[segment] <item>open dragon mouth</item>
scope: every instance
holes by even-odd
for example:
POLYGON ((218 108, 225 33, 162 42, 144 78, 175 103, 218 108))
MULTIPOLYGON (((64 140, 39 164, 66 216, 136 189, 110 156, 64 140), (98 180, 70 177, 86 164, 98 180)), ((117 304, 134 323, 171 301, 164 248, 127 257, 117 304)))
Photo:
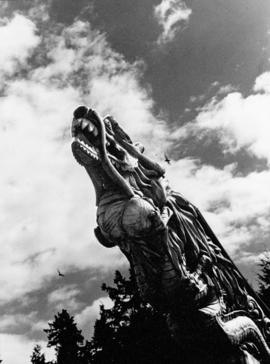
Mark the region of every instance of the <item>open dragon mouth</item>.
POLYGON ((72 125, 73 147, 73 151, 75 156, 77 160, 82 158, 81 162, 87 162, 87 158, 89 158, 89 163, 91 159, 92 160, 100 160, 100 155, 98 147, 98 134, 99 134, 97 126, 93 124, 93 122, 84 118, 75 119, 74 117, 72 125))
POLYGON ((73 141, 71 146, 73 154, 78 163, 85 167, 96 189, 97 203, 105 191, 113 187, 117 189, 128 198, 134 197, 134 193, 133 188, 137 190, 151 188, 150 179, 154 178, 157 179, 163 176, 165 172, 163 168, 143 154, 143 147, 138 143, 134 143, 113 117, 108 116, 103 119, 95 111, 84 106, 80 106, 74 112, 71 130, 73 141))
POLYGON ((113 137, 112 127, 108 118, 102 121, 103 125, 97 119, 94 113, 84 107, 80 107, 74 111, 74 117, 72 123, 72 127, 71 131, 73 139, 72 148, 74 156, 79 163, 83 165, 88 165, 102 162, 104 152, 106 153, 110 160, 115 166, 120 167, 126 165, 126 153, 124 149, 116 143, 113 137), (104 139, 102 136, 102 131, 104 134, 104 139))

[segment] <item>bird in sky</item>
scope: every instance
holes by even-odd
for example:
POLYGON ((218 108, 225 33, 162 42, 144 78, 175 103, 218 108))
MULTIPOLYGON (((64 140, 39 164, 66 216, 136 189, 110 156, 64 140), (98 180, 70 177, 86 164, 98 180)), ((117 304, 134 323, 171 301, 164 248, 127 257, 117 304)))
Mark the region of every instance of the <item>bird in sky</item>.
POLYGON ((60 272, 58 268, 57 270, 58 274, 60 277, 64 277, 65 275, 60 272))
POLYGON ((168 157, 166 153, 164 153, 165 162, 169 164, 170 164, 171 161, 168 157))

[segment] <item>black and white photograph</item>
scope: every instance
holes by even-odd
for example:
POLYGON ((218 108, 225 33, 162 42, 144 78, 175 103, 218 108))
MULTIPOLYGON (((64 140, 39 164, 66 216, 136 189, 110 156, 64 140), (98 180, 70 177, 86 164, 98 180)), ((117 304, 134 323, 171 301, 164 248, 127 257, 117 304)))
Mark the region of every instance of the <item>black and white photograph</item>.
POLYGON ((270 364, 270 0, 0 0, 0 251, 0 364, 270 364))

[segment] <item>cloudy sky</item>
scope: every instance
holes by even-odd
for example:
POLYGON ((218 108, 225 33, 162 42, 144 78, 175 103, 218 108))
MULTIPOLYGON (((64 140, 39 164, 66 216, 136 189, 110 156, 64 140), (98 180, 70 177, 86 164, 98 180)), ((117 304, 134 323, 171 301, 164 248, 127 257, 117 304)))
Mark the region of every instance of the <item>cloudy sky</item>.
POLYGON ((115 116, 134 139, 143 141, 151 156, 162 162, 164 151, 172 158, 171 166, 166 166, 168 178, 175 189, 181 192, 202 210, 213 229, 251 283, 256 286, 256 265, 262 253, 269 248, 270 226, 270 147, 269 143, 270 121, 270 2, 266 0, 136 0, 77 0, 8 0, 0 0, 0 47, 0 164, 2 173, 0 180, 1 202, 0 229, 1 244, 0 257, 1 274, 0 279, 0 354, 5 364, 27 364, 34 345, 40 343, 49 360, 54 355, 46 347, 46 338, 42 330, 58 311, 65 307, 75 317, 86 338, 90 338, 100 303, 110 306, 110 301, 100 289, 102 282, 111 283, 115 269, 127 270, 127 262, 117 249, 105 249, 94 240, 93 231, 95 224, 95 200, 93 188, 85 172, 74 160, 70 150, 70 125, 73 109, 82 103, 97 109, 103 115, 109 113, 115 116), (57 268, 66 274, 64 278, 57 277, 57 268))

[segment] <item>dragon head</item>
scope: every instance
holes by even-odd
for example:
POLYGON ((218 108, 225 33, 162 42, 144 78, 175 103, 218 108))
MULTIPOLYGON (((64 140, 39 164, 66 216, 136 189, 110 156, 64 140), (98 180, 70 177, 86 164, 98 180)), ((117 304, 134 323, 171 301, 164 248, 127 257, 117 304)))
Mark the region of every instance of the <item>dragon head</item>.
POLYGON ((159 165, 148 158, 143 154, 144 148, 140 143, 133 143, 131 139, 112 117, 108 116, 103 119, 95 111, 84 106, 80 106, 74 111, 72 125, 72 151, 75 158, 81 165, 85 167, 87 172, 91 178, 95 188, 97 200, 97 205, 104 194, 109 192, 116 191, 130 198, 137 194, 139 194, 156 199, 154 195, 157 194, 153 190, 156 182, 164 175, 165 171, 159 165))

